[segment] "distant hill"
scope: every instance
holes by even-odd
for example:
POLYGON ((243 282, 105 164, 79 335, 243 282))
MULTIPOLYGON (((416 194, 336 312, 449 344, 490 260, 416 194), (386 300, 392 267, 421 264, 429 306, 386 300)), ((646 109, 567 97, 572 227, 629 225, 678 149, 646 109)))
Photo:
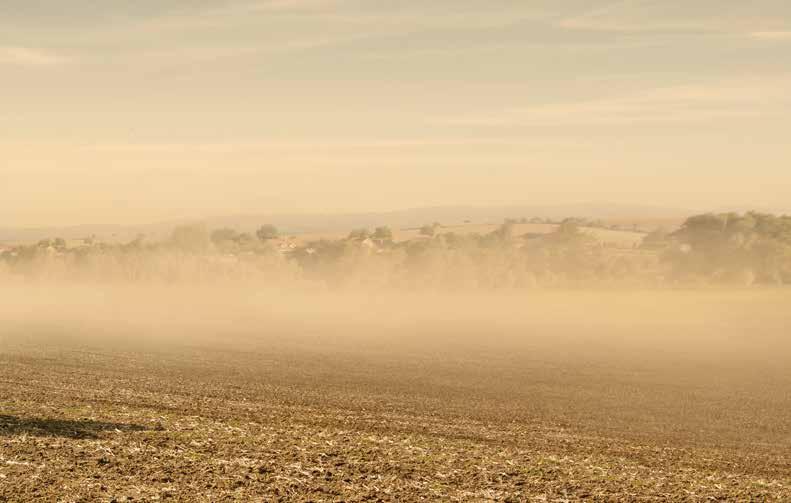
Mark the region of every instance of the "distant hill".
MULTIPOLYGON (((482 224, 502 222, 506 218, 531 218, 558 219, 573 217, 602 220, 623 225, 653 228, 660 225, 653 222, 678 222, 695 211, 664 207, 599 203, 583 203, 566 205, 441 206, 416 208, 387 212, 332 214, 259 214, 218 216, 191 220, 204 223, 210 228, 231 227, 241 231, 251 232, 264 223, 273 223, 283 232, 291 234, 346 231, 357 228, 386 225, 399 229, 415 227, 428 223, 438 222, 444 225, 457 225, 469 222, 482 224)), ((26 242, 55 237, 77 239, 93 235, 105 241, 129 240, 141 233, 156 239, 166 236, 174 226, 191 222, 182 220, 140 225, 82 225, 62 227, 30 228, 0 228, 0 242, 26 242)))

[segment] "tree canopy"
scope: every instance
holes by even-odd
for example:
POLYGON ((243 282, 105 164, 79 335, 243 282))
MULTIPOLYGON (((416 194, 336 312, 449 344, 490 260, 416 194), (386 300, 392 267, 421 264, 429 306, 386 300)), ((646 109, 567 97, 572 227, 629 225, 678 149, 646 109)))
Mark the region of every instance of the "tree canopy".
POLYGON ((258 239, 265 242, 266 241, 278 238, 279 234, 278 229, 273 225, 269 224, 265 224, 258 228, 256 235, 258 239))

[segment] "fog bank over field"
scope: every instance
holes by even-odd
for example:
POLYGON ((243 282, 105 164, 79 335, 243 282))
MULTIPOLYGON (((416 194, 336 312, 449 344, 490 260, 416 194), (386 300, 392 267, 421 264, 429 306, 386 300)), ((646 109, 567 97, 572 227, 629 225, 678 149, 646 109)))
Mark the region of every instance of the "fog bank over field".
POLYGON ((363 292, 292 291, 245 286, 137 286, 109 285, 88 287, 49 285, 0 288, 0 315, 6 335, 31 340, 61 338, 91 341, 93 345, 138 344, 208 344, 242 351, 247 342, 275 341, 298 344, 392 344, 421 352, 463 352, 473 347, 552 347, 578 356, 608 348, 624 356, 638 350, 642 359, 675 357, 769 365, 791 349, 786 329, 791 323, 788 292, 781 288, 680 290, 563 290, 508 293, 385 292, 373 295, 363 292))

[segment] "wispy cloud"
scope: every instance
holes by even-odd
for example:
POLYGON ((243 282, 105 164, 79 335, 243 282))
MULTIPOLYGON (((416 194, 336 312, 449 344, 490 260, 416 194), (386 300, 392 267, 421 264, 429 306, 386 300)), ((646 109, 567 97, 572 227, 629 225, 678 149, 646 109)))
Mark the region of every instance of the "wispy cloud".
MULTIPOLYGON (((256 152, 291 152, 302 153, 316 151, 342 151, 355 152, 375 150, 401 149, 413 149, 473 146, 524 146, 528 144, 523 138, 490 138, 447 137, 434 139, 412 138, 392 138, 361 140, 336 140, 332 141, 317 139, 269 141, 263 140, 255 141, 209 142, 185 143, 102 143, 78 146, 79 150, 98 152, 159 154, 191 152, 195 153, 218 154, 256 152)), ((564 139, 552 142, 544 138, 533 145, 545 146, 549 144, 569 146, 574 144, 564 139)))
POLYGON ((786 92, 791 85, 791 75, 776 78, 759 80, 676 86, 652 89, 621 96, 574 102, 549 104, 505 110, 490 114, 447 118, 436 121, 445 125, 484 127, 619 125, 657 123, 702 122, 732 118, 743 118, 765 116, 777 113, 781 106, 791 106, 791 99, 786 92))
POLYGON ((631 6, 641 0, 621 0, 616 2, 597 7, 575 15, 559 19, 555 24, 559 27, 569 29, 577 29, 607 31, 633 31, 638 28, 631 24, 627 24, 620 21, 616 22, 612 17, 615 13, 615 18, 618 18, 617 14, 620 9, 631 6))
POLYGON ((18 47, 0 46, 0 64, 23 66, 41 67, 59 65, 66 63, 70 60, 63 56, 53 52, 25 47, 18 47))
POLYGON ((779 41, 791 41, 791 30, 789 31, 770 31, 754 32, 750 34, 751 37, 762 40, 779 41))
MULTIPOLYGON (((384 58, 456 51, 455 47, 448 48, 447 39, 463 37, 460 50, 487 51, 493 45, 492 37, 465 36, 465 32, 487 32, 527 21, 548 22, 560 15, 558 7, 544 1, 534 3, 506 2, 494 5, 485 0, 467 1, 460 3, 426 3, 415 0, 389 3, 361 2, 357 0, 228 0, 223 2, 191 3, 164 3, 162 8, 111 17, 110 21, 72 32, 70 27, 58 27, 60 37, 75 36, 78 40, 79 61, 106 63, 110 62, 167 65, 263 55, 336 48, 347 51, 353 44, 363 58, 375 53, 384 58), (393 39, 409 39, 402 49, 394 50, 393 39), (380 50, 376 40, 382 40, 387 48, 380 50), (112 58, 107 57, 108 48, 113 48, 112 58)), ((521 41, 514 46, 524 47, 521 41)))
POLYGON ((323 10, 335 8, 349 1, 347 0, 266 0, 248 4, 252 10, 283 11, 290 11, 323 10))
POLYGON ((186 47, 167 49, 160 49, 129 51, 117 54, 124 63, 134 62, 149 65, 168 65, 176 62, 185 64, 206 63, 214 61, 253 56, 264 52, 265 48, 232 46, 230 47, 186 47))
POLYGON ((770 33, 782 33, 791 27, 791 8, 783 2, 776 2, 769 0, 757 0, 730 5, 725 10, 718 2, 677 0, 621 0, 561 19, 555 24, 563 29, 633 33, 650 32, 676 32, 733 34, 770 33))
POLYGON ((313 16, 331 14, 342 8, 346 0, 269 0, 254 2, 230 2, 206 8, 185 10, 181 12, 152 17, 148 19, 133 22, 129 28, 136 31, 189 30, 198 30, 227 27, 259 21, 263 19, 286 15, 313 16))
MULTIPOLYGON (((390 39, 447 30, 489 30, 514 24, 524 20, 546 18, 551 12, 548 8, 515 4, 493 8, 488 2, 474 3, 452 9, 418 3, 373 5, 347 0, 268 0, 264 1, 233 1, 208 7, 192 8, 129 20, 121 26, 99 28, 86 36, 97 43, 108 38, 122 41, 113 45, 127 47, 116 54, 116 60, 131 60, 148 64, 175 64, 331 48, 355 44, 366 48, 366 42, 376 39, 390 39), (151 49, 147 41, 155 38, 163 42, 151 49)), ((464 44, 469 50, 487 49, 489 41, 470 47, 473 43, 464 44)), ((377 49, 365 49, 360 53, 364 58, 377 49)), ((382 57, 392 57, 393 51, 386 50, 382 57)), ((437 49, 428 46, 426 53, 437 49)), ((407 54, 408 48, 398 54, 407 54)))
POLYGON ((418 2, 388 5, 384 7, 371 8, 364 3, 352 2, 348 0, 271 0, 258 2, 230 2, 221 6, 201 9, 193 9, 132 22, 126 29, 143 35, 163 31, 197 31, 248 26, 260 27, 266 35, 265 39, 279 37, 284 41, 300 39, 306 36, 312 40, 319 36, 325 39, 336 39, 340 41, 356 40, 377 36, 387 36, 425 31, 451 29, 488 29, 510 25, 526 19, 539 19, 548 17, 552 11, 546 8, 517 5, 494 7, 487 2, 469 4, 462 8, 444 8, 418 2), (287 30, 282 30, 283 17, 289 17, 287 30))

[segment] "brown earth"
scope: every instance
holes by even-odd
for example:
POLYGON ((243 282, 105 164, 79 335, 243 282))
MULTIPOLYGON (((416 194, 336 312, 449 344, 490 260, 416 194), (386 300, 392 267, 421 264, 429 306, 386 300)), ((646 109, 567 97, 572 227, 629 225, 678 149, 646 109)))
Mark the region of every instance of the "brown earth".
POLYGON ((742 294, 734 299, 711 298, 698 303, 696 314, 656 323, 660 314, 647 308, 619 323, 602 315, 582 318, 560 301, 527 322, 501 321, 493 314, 459 323, 442 309, 432 322, 423 319, 375 324, 335 320, 326 331, 318 324, 280 323, 258 333, 225 328, 193 337, 134 337, 123 328, 100 330, 93 325, 12 327, 0 336, 0 501, 504 501, 791 501, 791 364, 786 334, 791 316, 778 308, 787 300, 785 292, 769 299, 742 294))

